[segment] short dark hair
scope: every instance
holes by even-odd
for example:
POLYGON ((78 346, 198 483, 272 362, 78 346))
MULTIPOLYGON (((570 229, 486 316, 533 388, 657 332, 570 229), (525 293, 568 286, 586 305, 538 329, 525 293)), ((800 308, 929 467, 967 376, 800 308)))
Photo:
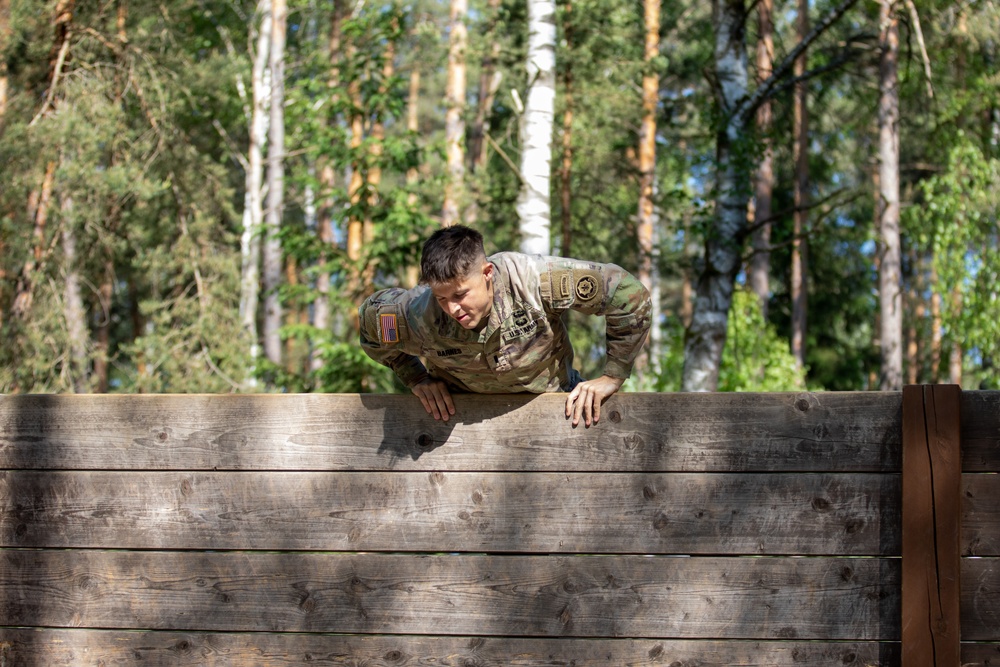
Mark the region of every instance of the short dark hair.
POLYGON ((432 234, 423 245, 421 261, 421 281, 425 283, 442 283, 466 277, 479 261, 486 260, 482 234, 475 230, 461 225, 440 228, 432 234))

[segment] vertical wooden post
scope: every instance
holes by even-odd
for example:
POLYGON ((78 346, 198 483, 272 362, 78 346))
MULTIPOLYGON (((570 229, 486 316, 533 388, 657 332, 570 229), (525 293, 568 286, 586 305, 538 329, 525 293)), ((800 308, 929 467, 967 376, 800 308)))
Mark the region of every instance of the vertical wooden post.
POLYGON ((914 385, 903 388, 902 518, 902 667, 953 667, 960 664, 960 539, 961 499, 960 404, 961 390, 958 385, 914 385))

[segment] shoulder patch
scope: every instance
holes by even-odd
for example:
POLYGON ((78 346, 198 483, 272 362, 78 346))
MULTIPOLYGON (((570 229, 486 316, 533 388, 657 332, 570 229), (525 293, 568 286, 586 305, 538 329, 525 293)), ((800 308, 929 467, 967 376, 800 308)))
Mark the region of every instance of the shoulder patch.
POLYGON ((575 293, 577 298, 582 301, 589 301, 598 295, 599 291, 599 285, 597 279, 591 275, 584 275, 577 279, 575 287, 575 293))
POLYGON ((394 313, 382 313, 379 318, 380 342, 390 344, 399 342, 399 331, 397 321, 397 315, 394 313))

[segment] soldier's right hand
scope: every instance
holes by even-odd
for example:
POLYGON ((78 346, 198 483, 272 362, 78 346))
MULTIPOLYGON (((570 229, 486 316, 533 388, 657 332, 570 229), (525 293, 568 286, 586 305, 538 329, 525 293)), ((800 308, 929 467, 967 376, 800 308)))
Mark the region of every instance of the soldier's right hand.
POLYGON ((412 391, 420 400, 427 413, 433 415, 434 419, 447 422, 451 415, 455 415, 455 408, 452 398, 445 382, 434 378, 427 378, 412 387, 412 391))

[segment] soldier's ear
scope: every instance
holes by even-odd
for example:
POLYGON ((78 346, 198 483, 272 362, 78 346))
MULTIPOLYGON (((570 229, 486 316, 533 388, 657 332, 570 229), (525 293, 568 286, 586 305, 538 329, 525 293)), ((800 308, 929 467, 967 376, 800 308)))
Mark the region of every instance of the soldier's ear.
POLYGON ((489 282, 492 280, 493 272, 494 269, 493 264, 488 261, 485 261, 483 267, 483 275, 486 281, 489 282))

